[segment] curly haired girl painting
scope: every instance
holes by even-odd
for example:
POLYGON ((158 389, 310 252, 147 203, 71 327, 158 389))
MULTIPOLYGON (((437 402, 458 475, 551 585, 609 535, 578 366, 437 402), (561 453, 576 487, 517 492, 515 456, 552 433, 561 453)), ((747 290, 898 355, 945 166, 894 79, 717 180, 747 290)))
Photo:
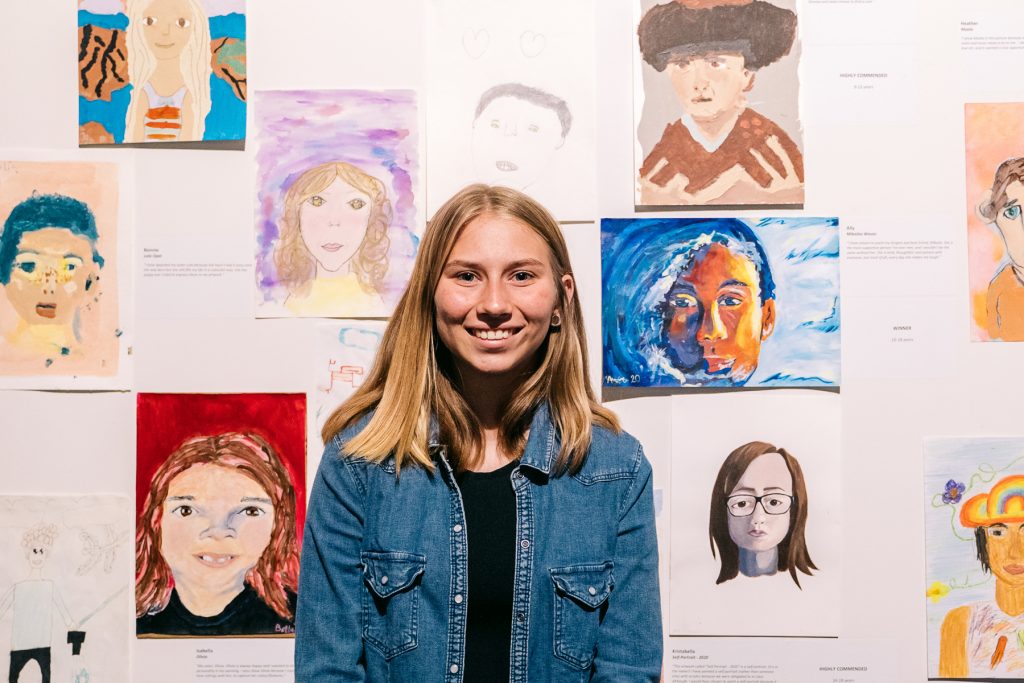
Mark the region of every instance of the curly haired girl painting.
POLYGON ((257 106, 260 145, 258 154, 257 251, 257 300, 259 317, 381 317, 389 314, 407 278, 418 241, 420 203, 417 119, 414 94, 407 91, 283 91, 258 93, 257 106))

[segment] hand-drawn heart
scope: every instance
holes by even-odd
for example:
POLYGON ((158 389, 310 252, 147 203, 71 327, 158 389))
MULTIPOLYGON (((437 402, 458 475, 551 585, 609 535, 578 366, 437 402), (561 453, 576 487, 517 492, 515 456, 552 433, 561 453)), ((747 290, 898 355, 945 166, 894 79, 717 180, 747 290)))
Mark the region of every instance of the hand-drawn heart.
POLYGON ((468 28, 463 35, 462 41, 464 49, 468 56, 475 60, 480 58, 487 51, 490 40, 489 32, 485 29, 474 30, 468 28))
POLYGON ((532 58, 537 57, 543 52, 546 47, 546 38, 544 34, 538 33, 531 30, 527 30, 520 35, 520 48, 525 57, 532 58))

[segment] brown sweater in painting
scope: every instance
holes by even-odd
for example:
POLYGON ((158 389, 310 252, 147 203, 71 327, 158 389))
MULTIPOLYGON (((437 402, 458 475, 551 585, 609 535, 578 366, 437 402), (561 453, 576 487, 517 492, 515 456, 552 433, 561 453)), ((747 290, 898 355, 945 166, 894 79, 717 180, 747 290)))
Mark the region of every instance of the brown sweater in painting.
POLYGON ((754 149, 782 176, 786 177, 786 171, 781 159, 766 143, 774 135, 789 157, 801 182, 804 174, 802 155, 793 140, 775 123, 747 107, 740 115, 727 137, 716 151, 709 153, 692 135, 680 119, 668 125, 660 140, 647 157, 639 173, 646 178, 663 158, 667 163, 649 181, 663 187, 679 173, 689 180, 686 192, 695 193, 709 186, 724 172, 738 164, 761 186, 767 188, 773 179, 749 150, 754 149))
POLYGON ((990 283, 987 294, 987 330, 991 338, 1007 341, 1024 341, 1024 285, 1018 277, 1012 265, 1008 264, 1003 267, 990 283))

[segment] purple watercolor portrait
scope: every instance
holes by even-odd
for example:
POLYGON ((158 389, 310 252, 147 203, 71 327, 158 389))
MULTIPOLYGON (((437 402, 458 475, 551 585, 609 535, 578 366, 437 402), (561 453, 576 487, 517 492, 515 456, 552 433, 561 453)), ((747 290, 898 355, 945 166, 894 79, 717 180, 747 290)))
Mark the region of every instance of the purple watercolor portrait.
POLYGON ((257 170, 257 317, 384 317, 390 314, 409 277, 423 225, 419 122, 415 92, 407 90, 323 90, 319 91, 267 91, 257 93, 255 103, 258 135, 257 170))

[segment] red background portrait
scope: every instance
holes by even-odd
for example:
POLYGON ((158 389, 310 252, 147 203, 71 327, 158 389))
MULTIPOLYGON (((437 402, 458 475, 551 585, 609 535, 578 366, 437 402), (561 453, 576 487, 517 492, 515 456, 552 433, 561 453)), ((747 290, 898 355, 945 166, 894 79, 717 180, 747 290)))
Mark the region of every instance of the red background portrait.
POLYGON ((269 443, 289 473, 296 497, 296 532, 300 547, 306 507, 305 500, 306 408, 304 394, 169 394, 139 393, 137 399, 136 515, 141 514, 153 475, 167 457, 188 439, 228 432, 255 433, 269 443))

